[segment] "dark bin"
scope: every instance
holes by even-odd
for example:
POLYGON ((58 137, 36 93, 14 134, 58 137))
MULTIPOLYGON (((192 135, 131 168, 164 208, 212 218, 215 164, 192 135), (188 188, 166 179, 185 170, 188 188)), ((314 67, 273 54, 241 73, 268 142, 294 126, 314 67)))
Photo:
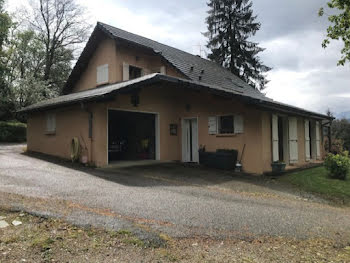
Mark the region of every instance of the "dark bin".
POLYGON ((213 168, 221 169, 226 170, 231 170, 235 169, 238 153, 236 150, 217 150, 217 152, 206 152, 200 151, 199 154, 199 158, 200 164, 213 168))
POLYGON ((285 171, 286 165, 285 163, 275 162, 271 164, 273 174, 274 173, 280 173, 285 171))

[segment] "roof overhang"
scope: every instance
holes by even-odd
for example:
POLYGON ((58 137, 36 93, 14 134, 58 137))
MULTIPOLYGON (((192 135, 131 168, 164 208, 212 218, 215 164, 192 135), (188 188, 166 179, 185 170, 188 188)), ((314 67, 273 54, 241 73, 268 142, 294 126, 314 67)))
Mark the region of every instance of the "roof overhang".
POLYGON ((134 47, 139 48, 153 55, 158 56, 164 61, 170 65, 180 74, 185 78, 188 78, 182 72, 169 61, 159 52, 149 47, 115 36, 99 23, 97 23, 87 43, 75 65, 64 86, 62 90, 62 95, 69 94, 76 83, 87 66, 90 59, 92 55, 95 51, 98 45, 102 39, 108 38, 112 39, 121 44, 124 44, 129 47, 134 47))
POLYGON ((118 93, 128 93, 140 88, 146 87, 158 83, 166 83, 175 87, 183 87, 203 91, 207 91, 216 95, 228 98, 237 98, 246 103, 266 110, 311 118, 323 120, 332 120, 333 118, 326 115, 315 112, 309 111, 296 107, 274 101, 269 99, 263 100, 247 96, 235 91, 226 89, 219 86, 210 85, 208 84, 156 73, 132 80, 109 85, 88 90, 61 96, 32 105, 21 110, 18 112, 27 113, 42 111, 84 103, 93 102, 101 102, 111 100, 113 100, 118 93))

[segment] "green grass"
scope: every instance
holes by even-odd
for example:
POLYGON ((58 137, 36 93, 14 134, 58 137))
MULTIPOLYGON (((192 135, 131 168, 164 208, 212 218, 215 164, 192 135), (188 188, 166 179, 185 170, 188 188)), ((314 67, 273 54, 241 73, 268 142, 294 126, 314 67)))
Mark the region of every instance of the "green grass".
POLYGON ((345 204, 350 204, 350 180, 349 175, 346 180, 331 179, 328 175, 327 170, 323 167, 314 168, 292 173, 286 175, 280 178, 284 182, 290 183, 298 187, 303 190, 314 193, 318 194, 327 199, 345 204))

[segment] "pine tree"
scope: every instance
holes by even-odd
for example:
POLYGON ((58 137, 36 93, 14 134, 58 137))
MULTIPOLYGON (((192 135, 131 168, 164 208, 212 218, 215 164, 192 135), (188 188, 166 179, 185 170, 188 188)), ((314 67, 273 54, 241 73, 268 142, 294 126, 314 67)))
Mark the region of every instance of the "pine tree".
POLYGON ((266 72, 272 69, 263 64, 258 55, 263 49, 257 45, 259 44, 248 40, 253 37, 262 25, 256 21, 257 16, 253 16, 252 4, 251 0, 210 0, 207 4, 210 8, 206 20, 208 32, 204 33, 209 39, 207 46, 211 51, 208 58, 226 68, 255 88, 262 90, 268 82, 266 78, 266 72))

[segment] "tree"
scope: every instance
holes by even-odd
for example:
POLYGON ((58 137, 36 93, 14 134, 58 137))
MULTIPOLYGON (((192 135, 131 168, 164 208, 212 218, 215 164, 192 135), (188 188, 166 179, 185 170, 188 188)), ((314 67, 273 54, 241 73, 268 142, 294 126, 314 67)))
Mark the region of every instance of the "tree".
POLYGON ((74 58, 73 53, 79 46, 87 40, 91 27, 91 25, 86 22, 85 11, 81 6, 77 4, 75 0, 38 0, 38 2, 33 4, 32 15, 29 16, 28 21, 31 29, 38 35, 38 39, 42 42, 45 48, 45 58, 43 68, 43 75, 42 80, 48 82, 52 89, 57 90, 61 90, 64 83, 70 72, 70 63, 74 58))
POLYGON ((338 120, 338 119, 332 122, 332 135, 333 139, 340 140, 343 142, 343 146, 345 150, 350 151, 350 124, 349 120, 344 119, 338 120))
MULTIPOLYGON (((23 31, 16 29, 14 29, 9 39, 7 47, 7 54, 6 67, 8 68, 7 81, 9 88, 6 98, 7 102, 12 105, 12 110, 16 111, 46 98, 57 96, 58 93, 49 88, 48 82, 43 80, 43 68, 45 60, 45 47, 34 31, 23 31)), ((19 118, 18 114, 13 113, 13 117, 19 118)))
MULTIPOLYGON (((340 40, 345 44, 341 51, 342 56, 340 60, 338 61, 338 65, 345 65, 346 62, 350 62, 350 0, 332 0, 327 4, 330 9, 336 9, 336 14, 330 15, 328 16, 328 20, 332 23, 327 29, 327 36, 324 40, 322 44, 323 48, 327 48, 332 40, 340 40)), ((319 16, 323 16, 325 13, 324 8, 319 9, 319 16)))
POLYGON ((233 73, 241 78, 249 84, 258 89, 262 90, 268 82, 266 78, 266 73, 271 69, 263 64, 257 55, 265 49, 258 46, 258 44, 249 40, 250 37, 254 36, 261 26, 256 20, 257 16, 253 16, 252 3, 250 0, 210 0, 207 4, 210 8, 206 21, 208 31, 203 34, 209 38, 207 46, 212 52, 207 57, 213 61, 228 69, 233 73))
POLYGON ((9 118, 8 110, 12 107, 6 99, 9 94, 9 89, 8 84, 6 81, 6 77, 8 73, 8 70, 5 63, 6 57, 6 53, 4 49, 4 46, 7 42, 10 28, 12 23, 10 17, 4 9, 4 0, 0 0, 0 118, 9 118))
POLYGON ((11 20, 6 11, 5 13, 4 6, 4 0, 0 0, 0 52, 4 51, 2 49, 4 44, 7 39, 8 33, 9 33, 9 29, 11 25, 11 20))

